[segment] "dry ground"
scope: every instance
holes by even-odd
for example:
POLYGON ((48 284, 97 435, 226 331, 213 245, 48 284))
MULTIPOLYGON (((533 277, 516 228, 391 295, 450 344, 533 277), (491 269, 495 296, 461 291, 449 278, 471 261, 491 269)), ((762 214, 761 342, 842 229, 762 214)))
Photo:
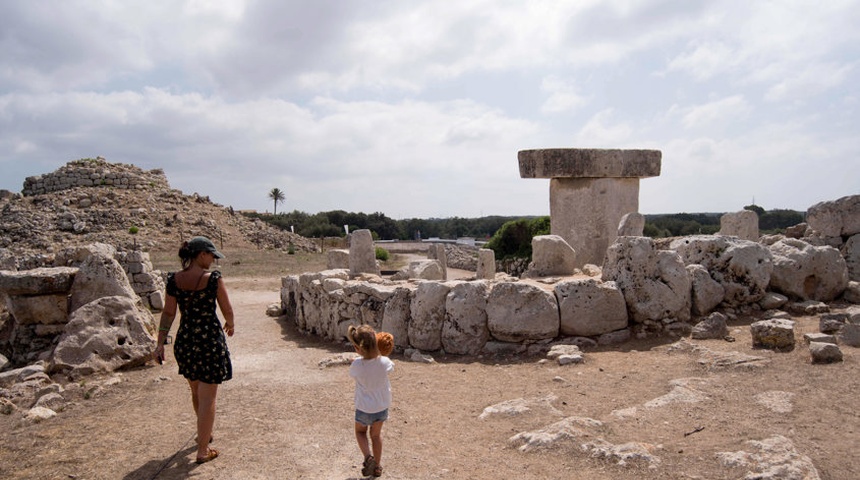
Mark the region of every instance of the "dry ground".
MULTIPOLYGON (((762 368, 722 369, 703 366, 695 354, 671 351, 672 340, 646 340, 587 352, 585 364, 564 367, 537 357, 509 358, 437 356, 434 364, 412 363, 394 354, 394 403, 384 431, 384 478, 399 479, 740 479, 751 469, 720 467, 716 452, 751 451, 747 441, 782 435, 792 440, 798 452, 810 458, 822 479, 855 479, 860 465, 855 453, 860 441, 858 351, 844 346, 845 361, 834 365, 811 365, 804 346, 782 354, 752 349, 747 319, 731 326, 736 343, 715 340, 695 342, 715 351, 738 352, 769 359, 762 368), (600 436, 615 444, 633 441, 651 444, 659 463, 652 467, 635 461, 626 466, 584 454, 572 440, 524 454, 508 442, 518 432, 537 430, 568 416, 584 416, 606 422, 600 436), (670 380, 696 377, 695 387, 702 401, 647 408, 643 404, 670 392, 670 380), (547 404, 520 415, 478 419, 485 407, 516 398, 535 399, 551 396, 547 404), (789 402, 775 405, 755 399, 768 392, 789 402), (611 412, 634 407, 638 413, 622 420, 611 412)), ((229 252, 222 268, 236 313, 236 335, 229 340, 234 364, 234 378, 220 388, 214 442, 223 455, 207 465, 194 465, 194 421, 185 380, 178 376, 171 353, 163 366, 152 365, 119 374, 120 383, 108 387, 110 377, 90 378, 83 386, 67 385, 67 392, 80 392, 75 401, 55 418, 33 425, 17 414, 0 417, 0 479, 358 479, 361 458, 352 433, 352 384, 345 366, 320 368, 318 362, 351 349, 300 334, 286 321, 265 316, 265 306, 278 301, 279 276, 294 268, 319 269, 319 257, 265 259, 252 255, 235 265, 238 254, 229 252), (87 400, 82 393, 102 384, 87 400)), ((800 318, 797 334, 817 331, 817 318, 800 318)))

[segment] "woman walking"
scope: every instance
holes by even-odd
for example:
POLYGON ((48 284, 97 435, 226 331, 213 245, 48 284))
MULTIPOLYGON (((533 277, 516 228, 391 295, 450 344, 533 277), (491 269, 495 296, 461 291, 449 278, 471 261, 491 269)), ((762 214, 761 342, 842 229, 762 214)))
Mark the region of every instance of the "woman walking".
POLYGON ((165 340, 175 318, 178 306, 181 318, 173 348, 180 375, 186 378, 190 386, 192 403, 197 417, 197 450, 196 463, 201 464, 215 459, 220 453, 210 446, 215 416, 218 385, 232 378, 232 366, 224 332, 231 337, 234 333, 234 321, 233 312, 220 271, 208 271, 215 259, 224 257, 207 237, 195 237, 183 244, 179 251, 182 270, 167 275, 165 307, 162 311, 156 348, 154 355, 159 364, 163 362, 165 340), (216 302, 225 320, 223 328, 216 313, 216 302))

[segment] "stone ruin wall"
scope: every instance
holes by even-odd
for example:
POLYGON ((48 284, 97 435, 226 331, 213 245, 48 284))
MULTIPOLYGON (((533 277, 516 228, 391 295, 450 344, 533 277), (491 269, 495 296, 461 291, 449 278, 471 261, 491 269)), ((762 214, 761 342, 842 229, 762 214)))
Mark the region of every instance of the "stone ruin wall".
MULTIPOLYGON (((738 215, 725 215, 721 234, 692 236, 658 241, 643 236, 621 236, 609 247, 603 267, 580 275, 522 279, 499 273, 491 280, 434 281, 413 279, 395 281, 374 275, 357 274, 344 267, 282 278, 281 308, 301 331, 342 342, 349 324, 364 323, 393 334, 398 348, 459 354, 520 353, 545 349, 547 345, 561 341, 586 346, 624 342, 632 337, 689 335, 697 321, 716 311, 735 319, 739 315, 767 316, 785 313, 802 315, 829 311, 826 302, 860 303, 860 276, 856 267, 860 253, 860 195, 811 207, 808 217, 812 223, 788 230, 787 234, 750 239, 740 238, 733 230, 748 230, 739 223, 757 222, 738 215)), ((448 262, 460 264, 449 256, 448 262)))
POLYGON ((53 172, 46 174, 26 178, 24 184, 22 192, 23 196, 30 196, 67 190, 77 187, 94 187, 103 186, 124 189, 170 189, 166 174, 160 169, 145 171, 135 166, 117 163, 108 163, 102 156, 95 159, 82 159, 70 162, 53 172))
MULTIPOLYGON (((9 358, 14 366, 32 363, 53 349, 60 335, 64 332, 69 318, 67 312, 72 283, 78 269, 72 266, 75 262, 61 251, 55 261, 47 262, 48 257, 40 257, 27 260, 30 267, 17 272, 24 273, 28 270, 56 271, 60 277, 69 276, 65 290, 61 291, 34 291, 18 295, 11 295, 1 292, 4 301, 0 305, 0 314, 9 315, 7 309, 19 312, 20 319, 9 323, 3 328, 15 330, 1 336, 9 338, 9 350, 15 353, 9 358)), ((130 287, 140 300, 143 308, 155 313, 160 312, 164 308, 165 272, 154 270, 148 252, 136 251, 116 251, 114 258, 125 273, 130 287)), ((9 264, 0 254, 0 266, 9 264)), ((65 282, 48 282, 56 286, 65 282)), ((17 271, 13 268, 9 271, 17 271)))

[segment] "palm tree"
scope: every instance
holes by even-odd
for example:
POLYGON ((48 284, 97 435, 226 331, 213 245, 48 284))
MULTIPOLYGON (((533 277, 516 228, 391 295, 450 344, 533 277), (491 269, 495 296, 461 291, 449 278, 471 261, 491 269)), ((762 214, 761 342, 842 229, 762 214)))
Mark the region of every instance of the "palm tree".
POLYGON ((279 202, 282 203, 285 201, 285 195, 283 191, 276 187, 269 192, 268 197, 274 201, 274 210, 273 214, 276 215, 277 213, 277 206, 279 202))

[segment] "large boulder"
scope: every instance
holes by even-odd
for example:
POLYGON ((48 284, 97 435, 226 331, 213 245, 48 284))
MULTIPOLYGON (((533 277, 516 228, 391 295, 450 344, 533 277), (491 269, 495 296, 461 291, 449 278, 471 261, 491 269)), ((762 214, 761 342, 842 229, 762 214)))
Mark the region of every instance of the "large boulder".
MULTIPOLYGON (((114 257, 101 249, 96 248, 81 261, 70 291, 70 302, 69 311, 73 312, 84 305, 100 298, 114 296, 123 296, 139 302, 139 298, 132 288, 124 269, 114 257)), ((78 251, 87 252, 86 248, 78 251)))
POLYGON ((405 348, 409 346, 408 327, 411 317, 411 306, 413 290, 405 287, 397 287, 386 301, 382 319, 381 330, 392 334, 394 338, 395 346, 405 348))
POLYGON ((517 342, 550 339, 556 337, 559 331, 559 315, 558 304, 553 293, 526 282, 503 282, 493 286, 487 299, 487 322, 490 333, 493 338, 506 342, 517 342))
POLYGON ((78 272, 78 268, 66 267, 40 268, 21 271, 0 271, 0 299, 4 301, 4 306, 14 318, 18 325, 38 324, 49 325, 62 324, 66 323, 69 309, 68 295, 75 278, 78 272))
POLYGON ((677 253, 663 250, 659 251, 655 248, 653 241, 647 237, 619 237, 608 249, 602 275, 603 281, 614 281, 623 293, 631 319, 637 323, 689 320, 691 308, 691 282, 684 265, 677 253))
POLYGON ((766 293, 773 268, 771 254, 767 247, 758 243, 733 237, 704 235, 695 235, 674 240, 670 244, 670 248, 679 254, 685 265, 697 264, 702 265, 710 274, 713 279, 722 285, 725 291, 722 305, 730 307, 759 302, 766 293))
POLYGON ((805 300, 831 301, 840 295, 847 288, 849 280, 847 264, 838 250, 829 246, 814 246, 801 240, 786 238, 770 246, 774 267, 770 282, 771 288, 790 297, 805 300))
POLYGON ((691 291, 692 313, 697 316, 702 316, 707 314, 717 307, 723 300, 725 296, 725 289, 720 283, 713 279, 707 269, 701 265, 697 264, 692 264, 685 266, 691 279, 691 291))
POLYGON ((457 354, 475 355, 479 354, 490 337, 487 325, 487 315, 486 311, 489 286, 485 281, 456 283, 447 296, 446 303, 446 316, 442 329, 442 346, 446 352, 457 354))
POLYGON ((408 326, 408 334, 409 344, 416 349, 427 351, 436 351, 442 347, 441 338, 442 327, 446 317, 446 298, 452 286, 441 282, 422 281, 417 287, 411 306, 411 320, 408 326))
POLYGON ((844 196, 834 201, 820 202, 812 206, 807 210, 806 223, 815 231, 826 237, 847 237, 860 233, 860 195, 844 196))
POLYGON ((644 228, 646 221, 645 216, 637 212, 631 212, 623 216, 619 222, 617 236, 643 236, 644 228))
POLYGON ((539 235, 532 238, 532 260, 524 276, 527 277, 542 277, 558 275, 564 276, 573 274, 576 268, 576 253, 572 247, 559 235, 539 235))
POLYGON ((842 247, 840 250, 845 260, 848 269, 849 279, 853 281, 860 281, 860 234, 855 234, 850 237, 842 247))
POLYGON ((759 220, 758 216, 754 211, 748 210, 743 210, 739 212, 732 212, 722 215, 720 221, 721 228, 719 234, 725 236, 735 236, 741 239, 755 241, 759 239, 759 220))
POLYGON ((628 324, 627 309, 623 294, 614 282, 600 282, 594 278, 564 281, 555 285, 555 293, 558 300, 560 316, 560 334, 570 336, 595 336, 626 328, 628 324))
POLYGON ((74 375, 87 375, 97 372, 110 372, 118 369, 142 365, 149 359, 155 346, 153 334, 155 330, 155 322, 150 312, 142 308, 137 300, 126 296, 111 296, 100 298, 81 307, 72 313, 63 333, 60 338, 51 358, 52 371, 70 372, 74 375))

